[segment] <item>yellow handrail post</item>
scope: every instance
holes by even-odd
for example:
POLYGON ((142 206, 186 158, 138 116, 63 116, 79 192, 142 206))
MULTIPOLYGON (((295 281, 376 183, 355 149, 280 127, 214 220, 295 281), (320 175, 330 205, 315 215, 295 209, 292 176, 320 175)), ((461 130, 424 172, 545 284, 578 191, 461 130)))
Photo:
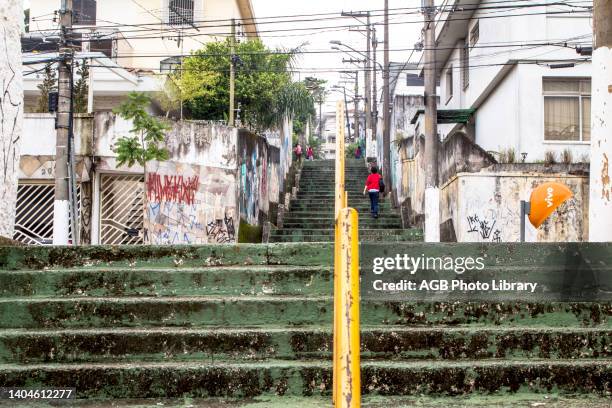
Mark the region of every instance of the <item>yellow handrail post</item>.
POLYGON ((341 211, 345 206, 344 191, 345 193, 344 164, 344 101, 338 101, 336 115, 336 130, 337 128, 336 143, 335 174, 335 209, 334 213, 335 225, 334 266, 334 312, 333 335, 333 400, 334 406, 336 405, 337 387, 338 382, 337 378, 338 364, 337 360, 338 352, 338 317, 340 310, 339 299, 337 295, 339 292, 339 276, 338 276, 340 256, 340 230, 338 222, 338 218, 341 211))
POLYGON ((345 163, 344 102, 340 100, 337 104, 336 120, 337 132, 336 142, 335 181, 335 236, 334 259, 334 312, 333 335, 333 403, 335 408, 359 408, 361 400, 360 367, 359 288, 359 260, 358 215, 356 210, 348 208, 348 195, 345 189, 345 163))
POLYGON ((338 294, 341 312, 337 318, 338 338, 337 374, 338 387, 336 393, 336 408, 359 408, 361 400, 360 363, 359 270, 358 214, 356 210, 351 208, 346 208, 341 211, 339 222, 341 232, 340 247, 339 293, 338 294))

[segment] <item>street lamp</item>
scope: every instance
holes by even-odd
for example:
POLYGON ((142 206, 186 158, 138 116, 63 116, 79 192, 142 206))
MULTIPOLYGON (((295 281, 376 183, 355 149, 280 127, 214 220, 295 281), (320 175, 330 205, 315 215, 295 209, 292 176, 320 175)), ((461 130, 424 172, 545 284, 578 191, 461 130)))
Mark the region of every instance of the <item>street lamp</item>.
MULTIPOLYGON (((352 139, 351 132, 350 121, 348 111, 348 104, 346 92, 346 88, 343 86, 334 85, 333 87, 332 85, 332 90, 338 91, 338 93, 341 89, 344 96, 345 106, 345 115, 347 124, 348 132, 349 139, 352 139)), ((355 95, 356 99, 357 95, 355 95)))

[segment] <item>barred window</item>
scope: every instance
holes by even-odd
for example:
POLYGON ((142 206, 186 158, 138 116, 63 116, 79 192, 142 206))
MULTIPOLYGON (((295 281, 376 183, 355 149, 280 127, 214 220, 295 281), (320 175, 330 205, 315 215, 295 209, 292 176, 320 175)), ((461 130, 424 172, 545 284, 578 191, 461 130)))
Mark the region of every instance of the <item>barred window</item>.
POLYGON ((470 47, 472 47, 478 42, 479 38, 479 21, 477 21, 470 31, 470 37, 469 41, 470 43, 470 47))
POLYGON ((96 19, 97 7, 96 0, 73 0, 73 25, 96 25, 96 19))
POLYGON ((469 84, 469 73, 470 75, 469 66, 469 42, 467 39, 461 51, 461 56, 462 78, 462 85, 464 90, 468 88, 469 84))
POLYGON ((168 5, 168 25, 178 25, 193 24, 194 20, 194 0, 169 0, 168 5))

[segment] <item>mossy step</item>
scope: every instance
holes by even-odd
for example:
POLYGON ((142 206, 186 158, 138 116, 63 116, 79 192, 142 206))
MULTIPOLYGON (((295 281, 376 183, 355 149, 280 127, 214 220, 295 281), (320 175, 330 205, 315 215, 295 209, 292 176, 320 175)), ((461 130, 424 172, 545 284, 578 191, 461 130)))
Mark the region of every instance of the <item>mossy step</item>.
MULTIPOLYGON (((195 296, 191 297, 104 297, 72 298, 30 298, 0 299, 0 328, 61 328, 169 326, 196 327, 229 326, 249 327, 281 324, 290 326, 325 325, 332 321, 332 298, 328 296, 221 296, 195 296)), ((361 322, 365 325, 449 325, 470 324, 495 325, 566 326, 570 327, 589 326, 612 327, 612 303, 524 303, 518 302, 496 303, 441 302, 437 303, 409 303, 401 301, 374 301, 362 300, 361 305, 361 322)))
POLYGON ((150 266, 157 267, 189 267, 243 265, 314 265, 329 266, 333 264, 333 245, 313 243, 311 244, 240 244, 189 246, 91 246, 69 247, 54 246, 0 247, 0 270, 35 269, 51 269, 55 267, 68 268, 72 267, 105 265, 109 266, 140 267, 150 266))
POLYGON ((315 266, 252 265, 246 266, 180 268, 124 267, 97 267, 31 271, 0 271, 0 297, 5 298, 13 297, 76 296, 188 296, 211 295, 257 295, 261 294, 302 295, 306 294, 327 295, 331 294, 331 267, 315 266))
MULTIPOLYGON (((153 363, 0 365, 0 383, 7 387, 47 387, 52 388, 75 387, 79 398, 235 397, 246 398, 268 394, 279 395, 330 395, 332 382, 331 361, 298 362, 267 360, 262 362, 224 363, 153 363)), ((612 392, 612 360, 572 360, 548 361, 531 360, 526 362, 506 361, 480 361, 450 362, 430 361, 408 362, 363 362, 361 369, 362 394, 367 395, 457 395, 523 391, 538 392, 587 393, 607 395, 612 392)))
MULTIPOLYGON (((290 211, 285 214, 285 221, 298 220, 304 219, 305 220, 309 219, 318 220, 333 220, 334 216, 333 210, 328 211, 307 212, 303 211, 290 211)), ((385 213, 380 213, 378 220, 401 220, 400 214, 392 213, 387 212, 385 213)))
MULTIPOLYGON (((299 220, 293 221, 285 220, 283 223, 283 229, 290 229, 311 228, 315 229, 328 228, 334 228, 335 224, 334 220, 319 221, 319 222, 306 219, 307 220, 299 220)), ((380 228, 401 229, 401 222, 398 220, 384 220, 369 218, 359 218, 359 228, 380 228)))
MULTIPOLYGON (((269 242, 274 243, 296 243, 300 242, 309 243, 320 243, 333 242, 333 237, 320 235, 277 235, 275 236, 271 236, 269 242)), ((385 237, 375 236, 366 236, 360 237, 360 242, 388 242, 392 243, 411 242, 419 242, 423 241, 423 236, 418 236, 389 235, 385 237)))
MULTIPOLYGON (((0 330, 0 363, 18 363, 23 364, 44 363, 173 361, 213 361, 279 359, 295 360, 331 359, 332 333, 329 327, 313 327, 297 328, 268 326, 264 328, 216 328, 212 329, 163 327, 159 328, 128 328, 49 330, 0 330)), ((361 327, 361 360, 472 359, 529 359, 536 358, 557 359, 612 358, 612 329, 590 328, 477 328, 469 327, 443 328, 361 327)))
MULTIPOLYGON (((368 225, 359 227, 359 237, 369 236, 372 237, 377 236, 381 237, 387 235, 395 235, 411 237, 415 235, 414 231, 407 229, 403 229, 383 228, 385 227, 376 225, 377 228, 370 228, 368 225)), ((329 228, 287 229, 278 229, 273 231, 272 235, 276 236, 281 235, 324 235, 328 234, 334 236, 334 229, 330 226, 329 228)))

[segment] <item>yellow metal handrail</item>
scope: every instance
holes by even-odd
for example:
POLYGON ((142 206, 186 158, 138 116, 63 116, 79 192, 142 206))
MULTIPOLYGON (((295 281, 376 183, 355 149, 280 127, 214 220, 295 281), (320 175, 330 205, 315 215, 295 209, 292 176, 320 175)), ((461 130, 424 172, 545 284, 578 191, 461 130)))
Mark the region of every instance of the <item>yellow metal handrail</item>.
POLYGON ((344 102, 339 100, 337 104, 336 121, 337 132, 336 143, 335 180, 335 237, 334 260, 334 312, 333 335, 333 403, 336 408, 359 408, 361 403, 360 364, 359 287, 359 261, 358 214, 356 210, 347 207, 347 194, 345 188, 345 161, 344 102))

